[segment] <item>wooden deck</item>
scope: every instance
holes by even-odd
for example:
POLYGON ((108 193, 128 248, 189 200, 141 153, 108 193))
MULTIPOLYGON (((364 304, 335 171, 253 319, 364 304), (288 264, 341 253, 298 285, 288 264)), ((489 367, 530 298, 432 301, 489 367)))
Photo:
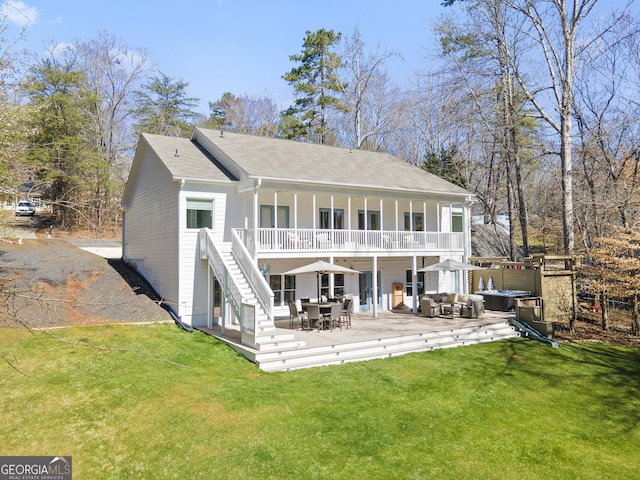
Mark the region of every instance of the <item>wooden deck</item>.
POLYGON ((381 311, 376 318, 369 312, 360 312, 352 316, 352 327, 327 331, 303 331, 289 329, 289 317, 275 320, 276 330, 266 332, 259 337, 260 348, 254 349, 241 344, 241 334, 235 327, 227 328, 223 336, 219 326, 209 329, 201 327, 197 329, 226 343, 236 351, 255 363, 263 370, 269 371, 288 370, 388 357, 407 353, 466 345, 515 337, 520 335, 509 323, 509 319, 515 317, 513 312, 486 311, 480 318, 471 319, 458 317, 452 318, 443 316, 431 318, 415 315, 409 309, 400 311, 381 311))

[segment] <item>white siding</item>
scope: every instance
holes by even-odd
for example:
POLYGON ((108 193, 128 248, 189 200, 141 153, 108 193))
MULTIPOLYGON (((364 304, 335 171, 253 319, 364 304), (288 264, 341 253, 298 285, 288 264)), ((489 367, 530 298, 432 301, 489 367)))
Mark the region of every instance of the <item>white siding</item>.
POLYGON ((229 186, 225 187, 206 185, 192 185, 186 184, 181 191, 179 200, 180 210, 180 222, 179 226, 180 238, 180 282, 179 307, 185 323, 195 326, 204 326, 207 322, 208 292, 207 261, 199 259, 198 244, 198 230, 186 229, 186 199, 212 200, 213 204, 213 233, 216 241, 230 241, 230 229, 243 225, 236 222, 241 219, 238 209, 240 203, 237 198, 235 188, 229 186))
POLYGON ((137 174, 129 178, 136 183, 126 186, 130 193, 130 203, 125 206, 123 236, 123 254, 126 261, 136 266, 139 272, 169 304, 175 307, 178 299, 178 226, 178 183, 172 182, 168 172, 150 149, 146 149, 134 167, 138 169, 137 174))

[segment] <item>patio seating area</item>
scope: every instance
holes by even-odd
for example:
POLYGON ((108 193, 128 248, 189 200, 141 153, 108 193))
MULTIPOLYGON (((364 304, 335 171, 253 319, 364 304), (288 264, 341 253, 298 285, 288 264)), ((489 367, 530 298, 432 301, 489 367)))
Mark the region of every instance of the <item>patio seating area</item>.
POLYGON ((430 317, 446 316, 452 318, 457 315, 462 317, 471 318, 477 318, 483 315, 486 311, 484 305, 484 299, 482 295, 454 293, 456 294, 436 293, 431 294, 424 294, 420 299, 421 312, 423 316, 430 317))
POLYGON ((307 300, 304 303, 300 301, 294 302, 289 302, 289 329, 310 331, 315 329, 320 330, 329 330, 347 328, 351 328, 351 316, 353 312, 353 302, 351 298, 345 298, 341 301, 325 301, 318 303, 314 303, 307 300))

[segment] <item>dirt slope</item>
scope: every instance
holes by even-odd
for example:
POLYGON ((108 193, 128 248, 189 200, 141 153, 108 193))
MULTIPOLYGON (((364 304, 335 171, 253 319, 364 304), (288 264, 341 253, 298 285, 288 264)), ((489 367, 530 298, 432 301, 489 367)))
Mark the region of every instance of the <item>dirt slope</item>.
POLYGON ((145 281, 118 260, 108 260, 80 249, 62 240, 52 239, 26 239, 20 244, 0 242, 0 282, 4 298, 0 300, 0 325, 13 326, 18 321, 37 326, 53 326, 123 322, 142 322, 171 320, 170 316, 160 305, 154 293, 145 281))

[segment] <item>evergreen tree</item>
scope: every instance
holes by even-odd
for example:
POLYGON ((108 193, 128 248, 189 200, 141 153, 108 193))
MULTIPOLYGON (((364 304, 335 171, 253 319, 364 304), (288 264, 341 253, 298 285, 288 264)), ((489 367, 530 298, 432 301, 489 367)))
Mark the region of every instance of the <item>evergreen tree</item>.
POLYGON ((24 87, 30 103, 35 107, 31 120, 32 135, 29 156, 33 167, 37 172, 36 181, 47 185, 46 198, 55 204, 60 213, 61 226, 66 227, 74 224, 77 217, 83 214, 86 192, 93 190, 93 180, 104 167, 100 159, 90 148, 92 131, 89 112, 98 102, 85 86, 86 75, 81 71, 74 70, 70 64, 60 64, 53 60, 44 60, 31 68, 24 87))
POLYGON ((230 92, 225 92, 220 99, 215 102, 209 102, 210 116, 206 123, 207 127, 216 129, 217 128, 223 129, 221 128, 229 129, 232 125, 231 113, 235 108, 239 101, 238 97, 237 97, 230 92))
POLYGON ((175 82, 167 75, 161 73, 155 76, 139 90, 134 91, 135 98, 134 102, 136 106, 132 111, 138 120, 134 127, 137 134, 144 132, 172 136, 189 136, 191 129, 191 121, 198 115, 191 109, 198 105, 199 99, 187 96, 186 91, 187 83, 181 80, 175 82))
POLYGON ((339 79, 338 71, 343 65, 341 58, 334 50, 336 45, 341 40, 341 34, 330 30, 320 29, 314 33, 307 31, 301 54, 289 56, 290 60, 301 63, 282 77, 294 87, 298 96, 293 107, 283 114, 283 136, 290 138, 300 137, 300 122, 304 127, 306 137, 314 139, 318 143, 325 144, 328 138, 327 114, 329 109, 344 110, 346 108, 340 101, 336 94, 344 91, 345 87, 339 79), (294 126, 292 131, 287 130, 287 126, 294 126))
POLYGON ((458 153, 458 148, 454 146, 448 149, 443 148, 440 152, 430 152, 425 155, 425 159, 422 164, 421 168, 463 188, 467 188, 465 174, 465 165, 463 161, 457 159, 458 153))

